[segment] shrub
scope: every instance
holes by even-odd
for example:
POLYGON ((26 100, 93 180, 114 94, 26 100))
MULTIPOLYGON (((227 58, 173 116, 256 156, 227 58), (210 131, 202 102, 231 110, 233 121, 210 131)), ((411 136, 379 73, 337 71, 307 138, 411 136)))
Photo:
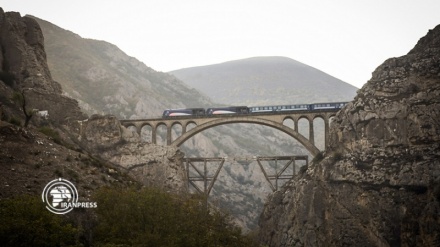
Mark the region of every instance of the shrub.
POLYGON ((98 204, 97 212, 98 218, 98 223, 94 231, 95 244, 105 246, 109 244, 117 245, 140 246, 251 246, 250 240, 243 236, 239 228, 230 225, 227 217, 217 211, 207 210, 204 199, 191 197, 185 198, 163 192, 157 189, 145 188, 141 190, 131 189, 117 189, 103 188, 96 195, 95 200, 98 204))
POLYGON ((54 174, 58 177, 63 177, 63 172, 57 168, 57 169, 54 170, 54 174))
POLYGON ((53 139, 54 142, 58 144, 60 144, 62 143, 61 138, 58 132, 59 131, 54 130, 51 128, 47 126, 43 126, 38 129, 38 131, 53 139))
POLYGON ((11 117, 8 122, 12 124, 17 126, 21 126, 22 122, 21 124, 21 121, 14 117, 11 117))
POLYGON ((337 162, 343 159, 343 154, 340 152, 336 152, 334 153, 332 159, 333 157, 333 162, 337 162))
POLYGON ((308 169, 308 165, 303 165, 305 166, 301 166, 299 172, 299 174, 304 174, 307 170, 308 169))
POLYGON ((23 195, 16 198, 8 199, 2 199, 0 202, 0 246, 73 246, 78 245, 76 237, 79 231, 68 222, 66 217, 54 214, 48 211, 38 196, 23 195))
POLYGON ((314 163, 318 163, 324 159, 324 155, 322 151, 320 152, 313 158, 312 162, 314 163))

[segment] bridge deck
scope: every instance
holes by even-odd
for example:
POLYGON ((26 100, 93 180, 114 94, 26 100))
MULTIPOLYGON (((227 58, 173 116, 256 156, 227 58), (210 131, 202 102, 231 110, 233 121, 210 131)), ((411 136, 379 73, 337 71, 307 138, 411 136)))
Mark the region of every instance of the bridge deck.
POLYGON ((122 123, 128 123, 138 121, 142 122, 146 122, 170 120, 183 120, 206 119, 225 118, 236 117, 253 116, 257 117, 259 116, 282 115, 299 114, 297 115, 313 113, 336 112, 340 110, 340 109, 331 108, 333 109, 308 110, 281 111, 263 112, 244 114, 218 114, 214 115, 196 116, 192 115, 188 116, 180 116, 164 117, 160 117, 140 119, 123 119, 119 121, 122 123))
POLYGON ((313 123, 316 118, 320 118, 324 121, 325 135, 325 140, 324 147, 328 142, 328 138, 330 118, 334 116, 341 109, 335 108, 329 109, 300 110, 290 111, 282 111, 262 112, 246 114, 222 114, 206 116, 179 116, 159 118, 143 119, 120 120, 121 124, 127 128, 134 126, 140 137, 144 126, 148 126, 151 133, 151 142, 157 145, 157 135, 159 128, 166 127, 166 145, 173 145, 178 147, 191 137, 200 132, 213 127, 225 124, 243 123, 265 125, 277 129, 291 136, 300 142, 312 155, 316 155, 321 151, 315 146, 314 131, 314 125, 313 123), (308 130, 308 135, 303 135, 299 133, 298 125, 301 119, 306 119, 309 125, 308 130), (181 135, 173 139, 172 134, 172 128, 177 125, 181 125, 181 135), (293 120, 293 127, 289 127, 284 122, 286 119, 293 120))

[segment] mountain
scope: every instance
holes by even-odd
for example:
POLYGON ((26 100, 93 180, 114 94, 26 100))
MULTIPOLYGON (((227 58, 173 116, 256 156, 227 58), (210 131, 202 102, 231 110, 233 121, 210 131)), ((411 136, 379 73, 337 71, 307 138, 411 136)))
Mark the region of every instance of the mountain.
MULTIPOLYGON (((0 201, 26 194, 36 195, 39 199, 46 184, 55 178, 62 177, 74 182, 78 187, 81 197, 90 196, 90 191, 98 188, 116 183, 123 187, 133 184, 135 180, 120 173, 118 169, 109 162, 98 159, 94 155, 84 150, 72 140, 77 140, 76 134, 79 130, 78 122, 88 117, 81 111, 76 100, 62 95, 61 86, 52 77, 47 64, 43 35, 38 24, 33 18, 23 17, 17 12, 6 12, 0 7, 0 133, 0 201), (31 116, 27 126, 23 126, 25 112, 31 116), (49 114, 43 116, 35 113, 34 109, 42 110, 49 114), (19 102, 15 100, 17 95, 21 95, 19 102), (109 173, 109 168, 116 172, 109 173)), ((18 210, 14 212, 2 211, 2 222, 5 214, 14 215, 14 222, 22 221, 25 225, 34 226, 32 222, 27 222, 19 219, 18 210)), ((5 233, 4 223, 2 224, 0 237, 2 245, 15 245, 10 243, 14 240, 5 241, 10 235, 5 233)), ((23 230, 17 227, 14 231, 18 233, 23 230)), ((31 210, 26 207, 26 212, 32 214, 31 210)), ((35 217, 38 221, 42 221, 40 217, 35 217)), ((31 233, 27 231, 24 235, 31 233)))
POLYGON ((165 108, 198 107, 211 103, 209 99, 195 90, 190 88, 172 75, 155 71, 135 58, 128 56, 116 46, 107 42, 83 38, 78 35, 63 29, 51 23, 32 16, 39 24, 43 32, 48 64, 54 79, 61 82, 64 92, 68 95, 78 100, 82 109, 89 114, 99 113, 104 114, 113 114, 121 118, 137 118, 156 117, 161 115, 165 108))
MULTIPOLYGON (((82 109, 89 114, 97 113, 114 114, 118 119, 154 117, 160 115, 165 108, 190 107, 207 107, 214 104, 209 98, 170 74, 157 72, 134 58, 127 55, 115 46, 106 42, 82 38, 78 35, 32 16, 39 22, 44 35, 48 64, 54 79, 60 83, 66 94, 78 100, 82 109)), ((275 131, 268 127, 242 124, 235 124, 226 126, 220 126, 204 131, 188 141, 179 148, 184 152, 186 157, 241 157, 308 154, 306 150, 294 139, 279 131, 275 131)), ((257 223, 256 219, 263 206, 263 202, 271 190, 257 164, 242 164, 232 161, 225 164, 211 193, 211 198, 222 202, 222 207, 241 219, 237 223, 245 229, 254 229, 257 223)), ((159 131, 158 140, 166 140, 164 135, 164 131, 159 131)), ((141 130, 141 137, 149 136, 148 130, 141 130)), ((334 97, 334 101, 342 100, 334 97)), ((174 135, 179 130, 173 130, 174 135)), ((294 95, 300 96, 297 91, 294 95)), ((317 138, 319 132, 315 131, 317 138)), ((323 93, 324 97, 328 94, 323 93)))
POLYGON ((440 25, 427 33, 407 55, 388 59, 373 72, 372 77, 363 87, 352 102, 338 112, 330 130, 330 143, 321 161, 310 165, 302 175, 293 180, 280 191, 271 195, 260 218, 261 231, 260 236, 263 243, 269 246, 440 246, 440 148, 440 25))
POLYGON ((206 94, 215 102, 232 105, 263 105, 309 103, 336 101, 350 101, 355 95, 357 88, 323 72, 310 66, 286 57, 254 57, 246 59, 226 62, 218 64, 182 69, 169 72, 190 86, 195 88, 206 94))

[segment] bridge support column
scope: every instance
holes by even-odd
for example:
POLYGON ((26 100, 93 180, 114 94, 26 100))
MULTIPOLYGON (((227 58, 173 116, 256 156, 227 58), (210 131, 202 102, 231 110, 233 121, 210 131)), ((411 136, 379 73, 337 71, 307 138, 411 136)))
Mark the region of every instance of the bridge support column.
MULTIPOLYGON (((196 191, 208 197, 219 174, 227 158, 184 158, 184 168, 185 166, 188 182, 188 190, 192 186, 196 191), (215 175, 210 175, 214 170, 215 170, 215 175)), ((244 160, 248 161, 253 160, 257 162, 263 174, 273 191, 277 191, 279 188, 279 181, 292 179, 296 174, 296 161, 305 161, 305 165, 308 165, 308 156, 302 155, 304 156, 273 156, 246 158, 233 158, 234 161, 244 160), (268 162, 275 161, 275 172, 270 163, 262 164, 263 161, 268 162), (287 162, 279 169, 277 168, 280 161, 287 162), (269 174, 266 170, 272 171, 269 174)))
POLYGON ((323 121, 325 121, 324 126, 325 124, 325 137, 324 150, 326 149, 329 141, 329 123, 330 119, 328 117, 323 121))
POLYGON ((308 156, 276 156, 274 157, 257 157, 256 160, 263 174, 270 186, 273 191, 277 191, 279 187, 278 184, 279 180, 289 180, 293 178, 296 174, 296 160, 304 160, 308 165, 308 156), (275 161, 275 170, 273 174, 268 174, 261 161, 275 161), (278 161, 286 161, 286 163, 282 166, 281 170, 278 170, 278 161), (286 174, 286 169, 292 166, 292 174, 286 174))
POLYGON ((309 119, 309 140, 313 145, 315 144, 314 141, 314 132, 313 119, 309 119))
POLYGON ((138 125, 136 125, 136 129, 137 133, 141 139, 141 137, 142 127, 138 125))
POLYGON ((157 144, 157 126, 152 126, 152 144, 157 144))
POLYGON ((187 158, 183 160, 186 164, 186 168, 188 183, 188 189, 191 185, 200 193, 205 195, 208 197, 219 174, 222 168, 226 158, 187 158), (211 166, 213 163, 218 164, 215 174, 211 177, 208 173, 208 166, 207 168, 208 162, 211 166), (201 171, 195 163, 203 162, 203 171, 201 171), (203 182, 203 191, 200 187, 196 182, 203 182))
POLYGON ((172 130, 171 126, 167 126, 167 144, 168 146, 171 145, 171 138, 172 140, 171 131, 172 130))

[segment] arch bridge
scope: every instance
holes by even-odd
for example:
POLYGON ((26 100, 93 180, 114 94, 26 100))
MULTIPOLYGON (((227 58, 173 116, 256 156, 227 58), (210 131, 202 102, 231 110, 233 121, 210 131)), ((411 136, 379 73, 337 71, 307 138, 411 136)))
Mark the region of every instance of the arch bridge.
POLYGON ((178 147, 190 138, 206 129, 221 125, 235 123, 249 123, 267 126, 277 129, 285 133, 299 141, 314 157, 321 151, 315 146, 314 135, 314 120, 320 117, 324 122, 324 147, 327 146, 329 135, 329 128, 330 118, 334 116, 339 109, 321 109, 321 110, 278 112, 263 113, 241 114, 235 114, 219 115, 196 117, 198 116, 185 116, 161 118, 130 120, 120 120, 121 124, 126 127, 135 127, 138 134, 140 135, 143 127, 148 126, 151 128, 153 145, 157 143, 157 137, 158 129, 162 126, 166 126, 166 140, 167 145, 173 145, 178 147), (309 124, 309 137, 307 138, 300 134, 298 128, 298 124, 301 119, 306 119, 309 124), (182 129, 182 134, 173 140, 172 137, 172 130, 175 125, 180 125, 182 129), (291 120, 294 124, 293 129, 285 124, 285 120, 291 120))

